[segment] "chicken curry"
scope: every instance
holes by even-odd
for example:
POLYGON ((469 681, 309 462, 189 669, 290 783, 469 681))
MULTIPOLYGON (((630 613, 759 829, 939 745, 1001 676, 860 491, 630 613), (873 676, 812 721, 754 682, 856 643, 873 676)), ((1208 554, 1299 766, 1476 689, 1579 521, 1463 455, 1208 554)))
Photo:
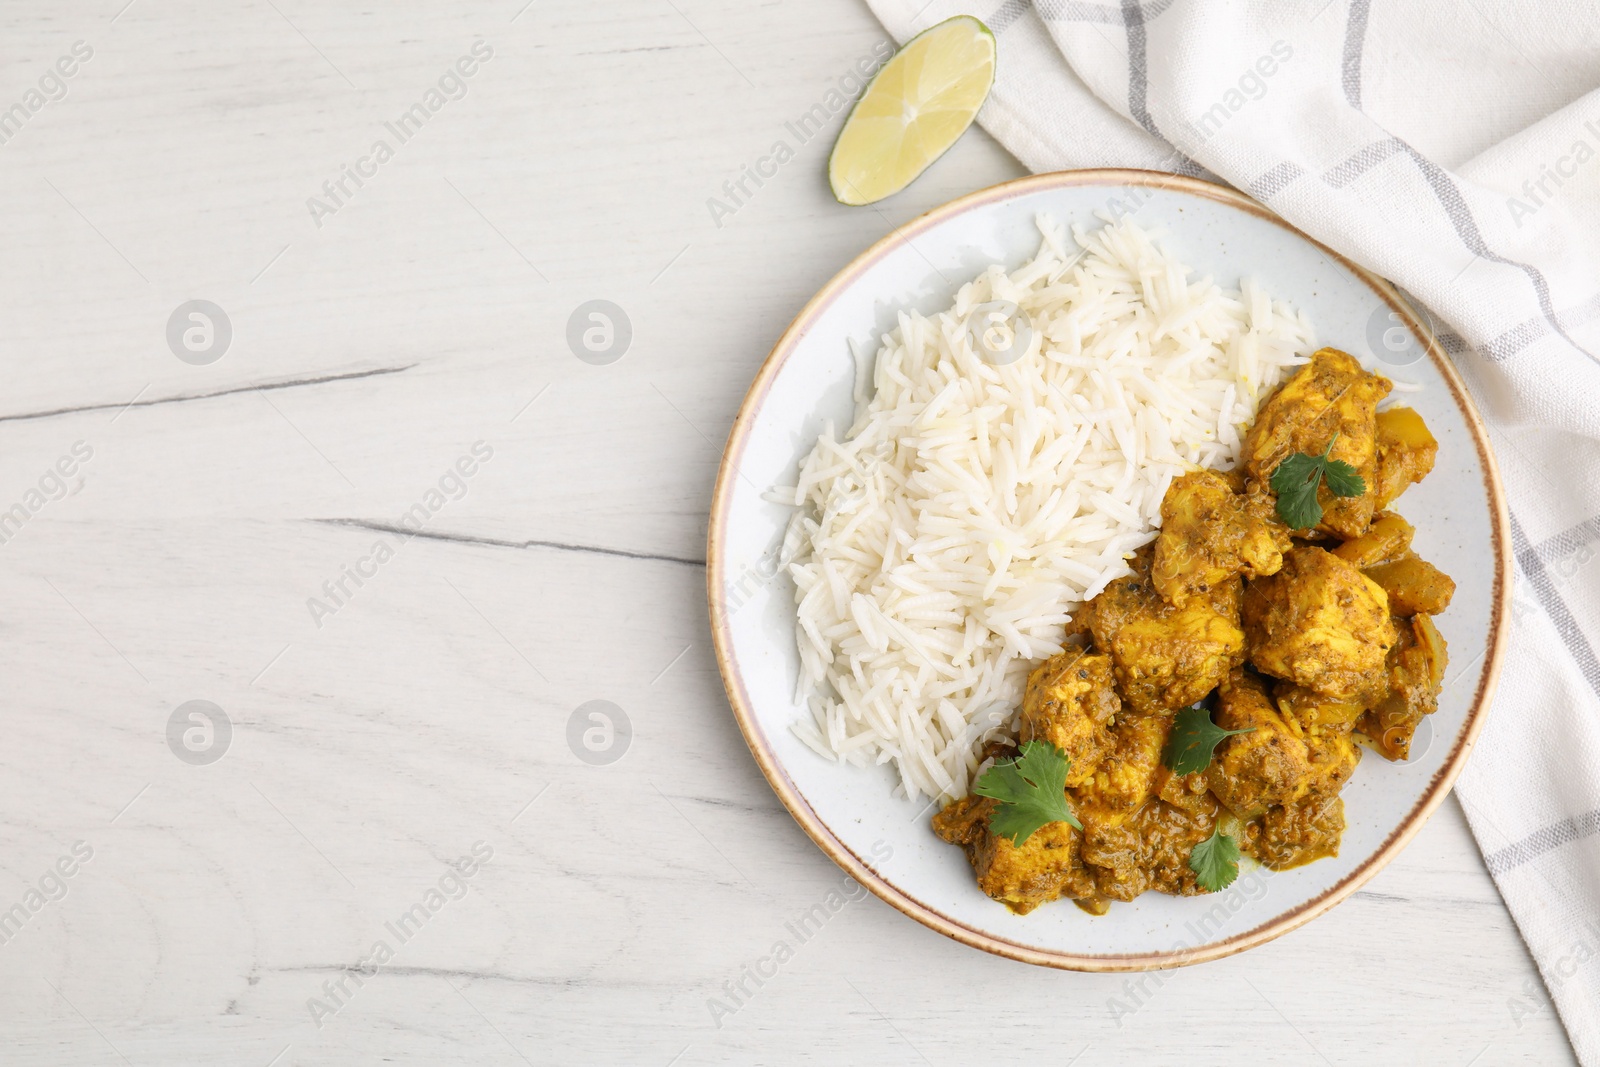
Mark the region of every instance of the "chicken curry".
MULTIPOLYGON (((1414 529, 1389 506, 1432 469, 1438 445, 1415 410, 1377 407, 1392 385, 1343 352, 1324 348, 1263 403, 1243 442, 1241 463, 1231 473, 1197 469, 1174 480, 1162 501, 1160 535, 1130 560, 1131 571, 1084 605, 1069 628, 1067 648, 1032 671, 1021 706, 1016 746, 1045 741, 1066 759, 1065 795, 1078 823, 1050 821, 1022 839, 990 828, 998 800, 975 793, 951 803, 932 819, 938 836, 965 849, 982 891, 1019 914, 1064 897, 1095 915, 1150 890, 1185 896, 1209 891, 1193 860, 1197 848, 1227 828, 1239 852, 1276 871, 1336 854, 1345 822, 1340 792, 1368 746, 1388 760, 1405 760, 1418 722, 1436 708, 1446 662, 1446 644, 1431 620, 1450 603, 1454 582, 1410 550, 1414 529), (1200 771, 1162 758, 1181 714, 1207 715, 1220 741, 1200 771), (1291 455, 1306 469, 1341 472, 1344 491, 1334 476, 1293 485, 1315 522, 1300 529, 1286 523, 1282 486, 1291 455)), ((1013 746, 996 745, 990 756, 1014 755, 1013 746)))

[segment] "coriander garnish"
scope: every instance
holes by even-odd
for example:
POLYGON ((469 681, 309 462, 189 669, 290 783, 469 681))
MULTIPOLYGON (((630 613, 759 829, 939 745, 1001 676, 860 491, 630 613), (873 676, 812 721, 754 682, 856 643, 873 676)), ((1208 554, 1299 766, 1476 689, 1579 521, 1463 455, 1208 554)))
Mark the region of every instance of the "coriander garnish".
POLYGON ((1365 482, 1352 465, 1331 458, 1331 451, 1338 436, 1336 432, 1322 455, 1295 453, 1281 462, 1270 477, 1270 486, 1277 495, 1277 514, 1284 523, 1294 530, 1308 529, 1317 525, 1322 519, 1323 509, 1318 500, 1318 485, 1325 481, 1331 493, 1339 497, 1358 497, 1366 492, 1365 482))
POLYGON ((1188 860, 1189 867, 1196 873, 1199 885, 1208 892, 1216 892, 1229 887, 1237 877, 1240 852, 1237 841, 1231 835, 1220 833, 1220 820, 1211 837, 1195 845, 1188 860))
POLYGON ((1176 774, 1184 775, 1205 770, 1210 765, 1216 745, 1226 737, 1251 732, 1256 727, 1228 730, 1217 726, 1212 722, 1209 711, 1203 703, 1197 703, 1179 711, 1162 755, 1163 763, 1176 774))
POLYGON ((1013 845, 1021 846, 1035 831, 1052 822, 1063 821, 1081 830, 1082 826, 1070 808, 1064 792, 1070 761, 1063 751, 1048 742, 1030 741, 1022 743, 1019 758, 996 762, 977 780, 973 793, 1001 801, 990 816, 989 827, 994 834, 1011 839, 1013 845))

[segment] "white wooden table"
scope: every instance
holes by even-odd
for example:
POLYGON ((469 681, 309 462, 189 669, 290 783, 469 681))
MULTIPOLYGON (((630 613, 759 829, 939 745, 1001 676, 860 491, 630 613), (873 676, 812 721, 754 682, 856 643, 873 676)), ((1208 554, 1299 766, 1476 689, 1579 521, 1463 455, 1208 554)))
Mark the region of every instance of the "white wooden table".
POLYGON ((839 208, 821 176, 832 129, 802 146, 785 124, 810 108, 885 36, 857 0, 749 4, 722 0, 499 1, 366 5, 288 0, 14 0, 3 8, 0 146, 0 537, 0 715, 0 1060, 7 1064, 722 1063, 1560 1063, 1572 1054, 1454 803, 1370 886, 1306 929, 1230 961, 1144 979, 1048 972, 977 953, 931 933, 872 898, 849 904, 730 1017, 714 1021, 706 1004, 844 877, 799 831, 764 784, 729 715, 708 645, 702 544, 710 486, 731 416, 755 367, 807 296, 859 249, 930 206, 1021 172, 1005 151, 976 130, 910 191, 875 210, 839 208), (567 342, 569 316, 597 298, 616 303, 632 327, 627 352, 607 366, 579 360, 567 342), (568 718, 591 699, 623 708, 632 730, 623 759, 592 767, 569 746, 568 718), (726 214, 706 203, 782 139, 796 156, 726 214), (210 320, 168 319, 192 299, 221 308, 210 320))

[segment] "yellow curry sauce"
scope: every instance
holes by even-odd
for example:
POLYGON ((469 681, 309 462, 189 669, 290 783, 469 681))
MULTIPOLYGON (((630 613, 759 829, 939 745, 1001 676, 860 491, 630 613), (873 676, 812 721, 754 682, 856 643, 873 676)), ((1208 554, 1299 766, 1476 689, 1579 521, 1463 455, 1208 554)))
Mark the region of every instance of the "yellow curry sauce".
POLYGON ((1188 896, 1204 892, 1188 862, 1192 850, 1229 818, 1241 851, 1272 870, 1285 870, 1337 852, 1345 821, 1340 791, 1361 758, 1360 737, 1390 760, 1405 759, 1416 724, 1436 708, 1446 661, 1445 643, 1430 619, 1447 608, 1455 583, 1410 551, 1413 529, 1388 505, 1432 469, 1438 446, 1415 410, 1376 408, 1393 386, 1345 353, 1324 348, 1263 403, 1244 441, 1240 466, 1230 473, 1196 470, 1174 480, 1163 500, 1160 536, 1130 559, 1131 572, 1083 606, 1068 631, 1069 647, 1031 673, 1022 705, 1017 742, 1048 741, 1069 757, 1066 795, 1084 829, 1051 822, 1018 845, 988 829, 996 801, 975 795, 952 802, 932 820, 939 836, 964 848, 983 891, 1019 914, 1064 897, 1095 915, 1149 890, 1188 896), (1277 465, 1294 452, 1322 455, 1332 443, 1331 457, 1354 466, 1367 488, 1358 496, 1340 497, 1321 486, 1322 519, 1314 528, 1292 531, 1279 520, 1269 480, 1277 465), (1222 739, 1205 771, 1179 776, 1163 765, 1162 754, 1178 710, 1203 699, 1214 701, 1213 719, 1222 729, 1250 731, 1222 739))

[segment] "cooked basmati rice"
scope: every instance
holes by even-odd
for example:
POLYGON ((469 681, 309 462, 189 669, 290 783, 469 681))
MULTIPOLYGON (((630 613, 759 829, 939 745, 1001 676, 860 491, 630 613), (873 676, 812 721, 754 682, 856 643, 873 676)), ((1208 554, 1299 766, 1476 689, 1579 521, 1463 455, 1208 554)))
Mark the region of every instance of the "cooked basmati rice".
POLYGON ((829 424, 800 468, 796 486, 774 492, 799 508, 784 542, 798 603, 799 695, 812 712, 794 725, 795 733, 821 755, 863 766, 893 761, 908 798, 965 796, 987 741, 1012 732, 1027 673, 1038 661, 1059 652, 1071 610, 1128 571, 1126 558, 1156 535, 1160 502, 1172 478, 1193 466, 1231 467, 1259 400, 1315 347, 1310 322, 1245 279, 1237 292, 1196 277, 1128 218, 1071 234, 1078 248, 1069 254, 1063 227, 1040 215, 1041 247, 1033 260, 1011 273, 996 265, 958 291, 953 307, 930 318, 903 312, 871 363, 870 386, 858 380, 856 422, 841 440, 829 424), (999 300, 1021 307, 1013 334, 1028 347, 1012 362, 994 358, 989 304, 999 300))

